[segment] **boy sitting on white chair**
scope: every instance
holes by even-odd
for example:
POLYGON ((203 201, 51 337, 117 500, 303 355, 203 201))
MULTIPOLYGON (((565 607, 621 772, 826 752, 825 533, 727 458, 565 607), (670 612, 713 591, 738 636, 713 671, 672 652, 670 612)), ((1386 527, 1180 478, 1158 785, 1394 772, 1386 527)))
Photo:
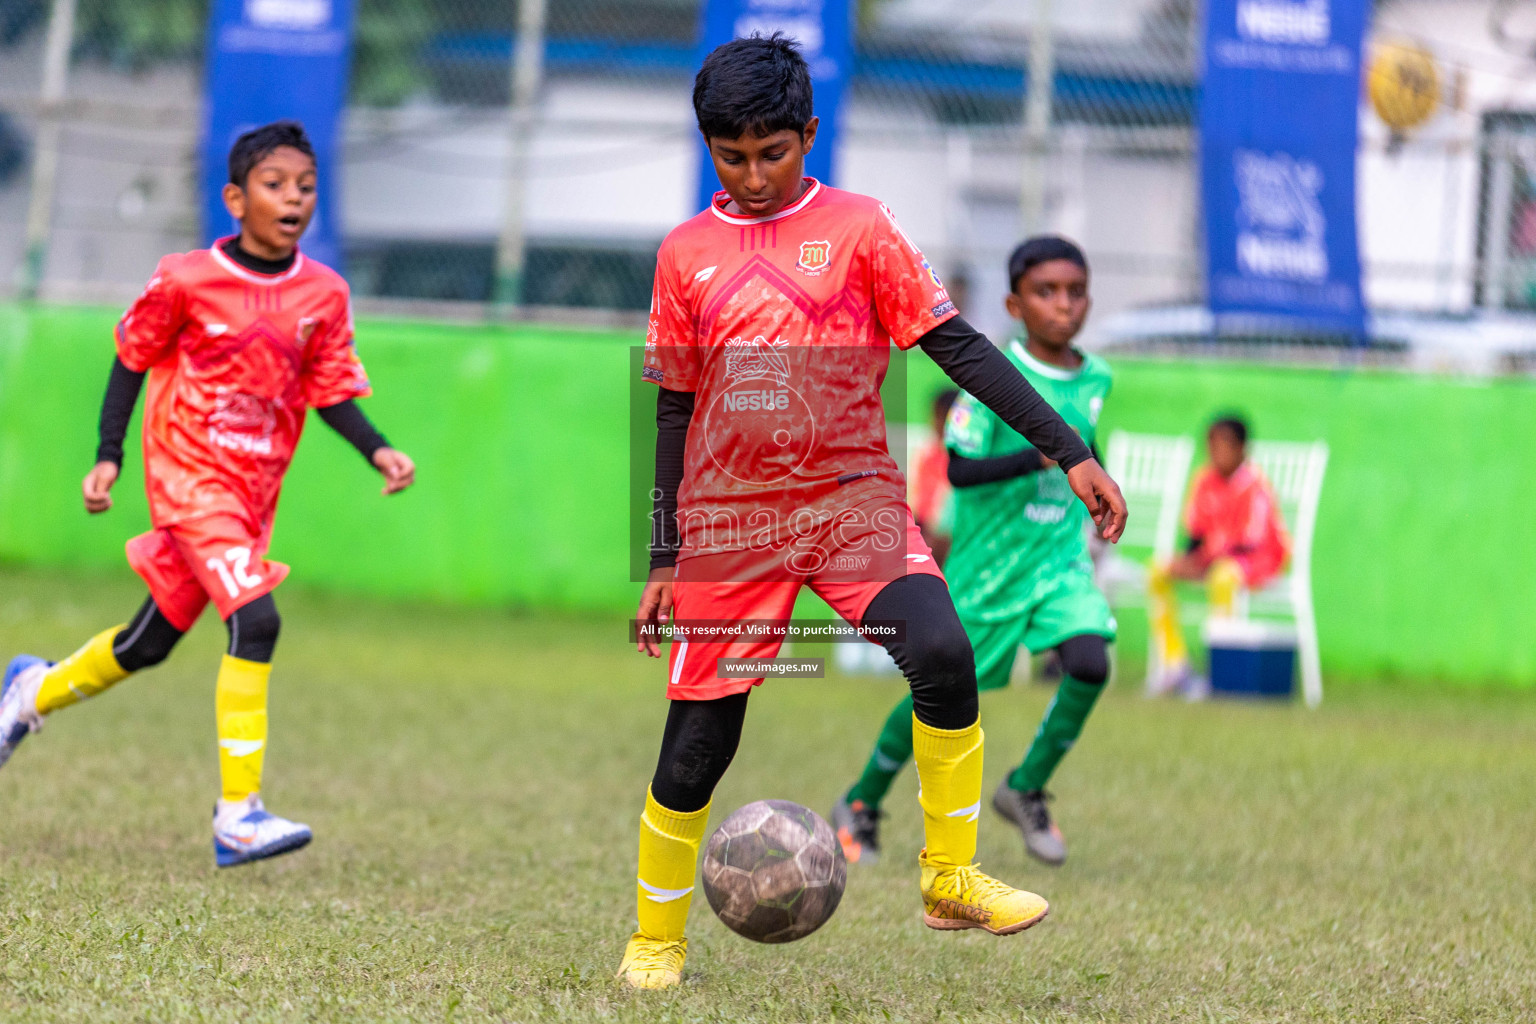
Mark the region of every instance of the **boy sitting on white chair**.
POLYGON ((1180 626, 1175 581, 1206 581, 1211 617, 1234 617, 1242 593, 1261 589, 1284 570, 1291 546, 1273 490, 1261 471, 1247 459, 1248 424, 1239 416, 1228 415, 1213 421, 1206 435, 1208 463, 1196 472, 1183 516, 1189 544, 1183 554, 1154 564, 1150 576, 1150 615, 1155 668, 1148 685, 1152 693, 1182 692, 1197 696, 1203 682, 1191 670, 1188 649, 1180 626))

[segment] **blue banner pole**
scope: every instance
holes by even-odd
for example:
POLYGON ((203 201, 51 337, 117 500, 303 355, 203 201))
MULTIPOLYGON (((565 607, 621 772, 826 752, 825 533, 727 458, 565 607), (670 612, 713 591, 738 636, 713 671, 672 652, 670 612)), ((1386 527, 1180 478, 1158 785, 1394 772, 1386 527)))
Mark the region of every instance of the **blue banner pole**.
MULTIPOLYGON (((851 10, 849 0, 707 0, 703 11, 699 63, 714 48, 733 39, 780 31, 798 43, 810 67, 819 126, 815 146, 807 157, 805 173, 825 183, 833 185, 842 104, 852 62, 851 10)), ((697 210, 705 209, 720 186, 703 139, 699 138, 697 210)))
POLYGON ((202 140, 201 183, 204 241, 208 244, 239 229, 225 208, 220 194, 228 180, 227 153, 234 140, 245 131, 280 118, 302 122, 315 150, 318 169, 317 210, 301 246, 306 255, 339 270, 342 256, 337 212, 341 207, 338 170, 340 121, 347 91, 354 0, 215 0, 211 13, 206 80, 206 120, 202 140))
POLYGON ((1200 120, 1201 177, 1206 240, 1208 300, 1219 327, 1233 316, 1277 317, 1305 328, 1364 338, 1365 326, 1356 220, 1356 169, 1361 51, 1369 0, 1207 0, 1200 120))

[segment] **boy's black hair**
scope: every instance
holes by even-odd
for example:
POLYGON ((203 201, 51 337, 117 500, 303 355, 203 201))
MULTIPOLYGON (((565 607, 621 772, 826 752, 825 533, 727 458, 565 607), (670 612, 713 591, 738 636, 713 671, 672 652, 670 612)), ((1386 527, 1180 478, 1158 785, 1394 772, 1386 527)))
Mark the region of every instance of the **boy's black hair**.
POLYGON ((1010 255, 1007 266, 1011 291, 1016 291, 1018 281, 1036 265, 1059 259, 1074 263, 1086 271, 1088 267, 1085 255, 1077 244, 1063 237, 1055 235, 1033 236, 1020 244, 1010 255))
POLYGON ((1218 430, 1227 430, 1241 446, 1246 446, 1249 434, 1249 428, 1245 419, 1240 414, 1230 413, 1221 415, 1212 422, 1207 433, 1213 433, 1218 430))
POLYGON ((302 124, 292 120, 281 120, 258 127, 239 136, 231 147, 228 157, 229 181, 244 190, 249 173, 259 162, 278 148, 288 146, 298 150, 314 160, 315 153, 302 124))
POLYGON ((698 128, 706 138, 736 139, 749 132, 760 138, 782 130, 794 130, 803 137, 806 124, 813 118, 813 94, 809 68, 795 42, 777 31, 768 37, 759 35, 733 40, 716 48, 705 59, 694 80, 693 101, 698 128))

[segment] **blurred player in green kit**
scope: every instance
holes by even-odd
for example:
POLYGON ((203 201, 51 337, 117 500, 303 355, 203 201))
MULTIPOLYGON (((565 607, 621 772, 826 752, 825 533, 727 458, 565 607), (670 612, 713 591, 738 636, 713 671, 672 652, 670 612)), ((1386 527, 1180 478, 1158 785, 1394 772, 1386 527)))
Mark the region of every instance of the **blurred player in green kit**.
MULTIPOLYGON (((1006 687, 1020 643, 1036 654, 1055 649, 1064 674, 1023 762, 1003 778, 992 799, 995 810, 1021 829, 1028 853, 1053 866, 1066 860, 1066 845, 1048 810, 1045 784, 1082 729, 1108 677, 1107 643, 1115 638, 1116 624, 1107 602, 1094 582, 1086 535, 1087 517, 1058 467, 969 394, 962 394, 951 410, 944 433, 954 494, 953 542, 945 568, 957 610, 974 647, 980 690, 1006 687)), ((1010 255, 1007 310, 1024 328, 1004 351, 1034 387, 1091 447, 1112 376, 1105 362, 1072 346, 1089 312, 1089 269, 1080 247, 1058 236, 1038 236, 1025 241, 1010 255)), ((868 863, 879 857, 879 809, 893 779, 913 755, 911 696, 891 712, 861 777, 833 808, 833 822, 849 862, 868 863)))

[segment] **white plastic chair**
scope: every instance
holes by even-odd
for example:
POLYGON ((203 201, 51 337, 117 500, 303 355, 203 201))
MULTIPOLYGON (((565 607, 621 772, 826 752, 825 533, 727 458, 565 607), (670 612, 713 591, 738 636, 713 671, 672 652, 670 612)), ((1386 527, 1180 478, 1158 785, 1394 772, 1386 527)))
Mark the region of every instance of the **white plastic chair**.
POLYGON ((1189 437, 1132 433, 1116 430, 1108 437, 1105 469, 1121 488, 1129 510, 1128 525, 1119 543, 1105 552, 1097 568, 1098 581, 1114 607, 1145 605, 1150 563, 1173 556, 1184 493, 1194 453, 1194 443, 1189 437))
POLYGON ((1240 593, 1236 610, 1239 618, 1291 618, 1295 625, 1304 699, 1308 707, 1316 707, 1322 702, 1323 690, 1312 588, 1311 561, 1321 490, 1329 458, 1329 446, 1322 440, 1311 442, 1256 441, 1249 447, 1249 457, 1269 481, 1292 539, 1292 553, 1286 570, 1259 591, 1240 593))
MULTIPOLYGON (((1292 539, 1292 554, 1286 570, 1257 593, 1241 592, 1236 610, 1239 618, 1271 619, 1288 617, 1294 621, 1305 703, 1311 708, 1320 705, 1323 692, 1311 579, 1311 562, 1318 507, 1329 455, 1327 442, 1254 441, 1249 456, 1269 481, 1292 539)), ((1137 606, 1146 600, 1148 562, 1173 556, 1195 444, 1190 438, 1115 432, 1109 437, 1106 469, 1121 487, 1132 513, 1124 538, 1117 547, 1147 550, 1147 560, 1139 562, 1113 548, 1100 567, 1100 582, 1115 607, 1137 606)), ((1149 652, 1148 679, 1158 679, 1162 669, 1155 643, 1149 652)), ((1205 608, 1186 604, 1184 610, 1203 620, 1205 608)))

